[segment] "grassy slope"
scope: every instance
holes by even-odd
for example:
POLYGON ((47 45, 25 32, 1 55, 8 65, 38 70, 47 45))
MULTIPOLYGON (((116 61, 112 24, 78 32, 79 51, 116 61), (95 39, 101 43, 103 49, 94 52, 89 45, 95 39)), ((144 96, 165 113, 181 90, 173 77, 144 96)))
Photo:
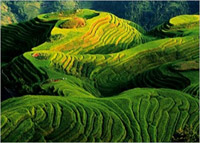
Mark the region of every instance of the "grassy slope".
POLYGON ((148 70, 152 68, 163 64, 167 62, 172 62, 178 60, 192 60, 198 57, 198 37, 185 37, 183 38, 174 38, 159 40, 151 42, 141 45, 135 47, 118 53, 105 55, 99 55, 101 54, 93 55, 89 54, 85 55, 80 55, 65 54, 61 52, 40 51, 28 52, 23 55, 28 59, 37 67, 48 67, 66 74, 71 75, 78 77, 85 77, 91 80, 95 81, 97 87, 102 93, 110 95, 114 94, 114 92, 119 92, 124 88, 129 85, 129 83, 135 75, 148 70), (47 54, 48 52, 49 56, 44 60, 39 60, 31 56, 34 53, 47 54), (190 46, 190 48, 187 47, 190 46))
MULTIPOLYGON (((80 54, 78 53, 84 54, 88 53, 99 54, 104 54, 116 52, 126 49, 130 48, 132 46, 137 45, 143 43, 147 41, 152 38, 145 37, 141 32, 144 32, 141 27, 137 26, 137 25, 126 20, 121 19, 109 13, 93 11, 85 9, 86 10, 81 10, 74 14, 68 16, 62 17, 62 14, 60 14, 60 19, 52 30, 51 32, 51 36, 61 34, 63 38, 51 42, 47 42, 32 49, 35 50, 46 50, 61 51, 66 53, 75 54, 80 54), (74 17, 80 17, 85 19, 85 26, 80 28, 74 29, 75 28, 69 29, 60 28, 59 25, 65 21, 69 20, 74 17)), ((58 18, 57 15, 50 16, 46 19, 45 19, 43 15, 37 17, 44 20, 58 18)))
POLYGON ((20 90, 24 94, 41 94, 41 96, 27 96, 17 98, 9 99, 3 102, 2 109, 2 137, 3 141, 170 141, 172 136, 177 129, 184 128, 186 124, 191 125, 194 131, 198 132, 198 106, 197 99, 193 98, 189 94, 196 96, 198 92, 197 81, 198 72, 199 67, 195 61, 199 56, 198 23, 195 16, 190 15, 192 26, 186 20, 184 24, 185 16, 176 17, 170 20, 171 24, 166 30, 165 24, 154 29, 154 34, 145 32, 137 25, 128 21, 120 19, 113 15, 108 13, 86 10, 82 10, 75 13, 59 13, 37 16, 41 21, 47 23, 55 19, 57 22, 52 30, 49 40, 16 58, 3 67, 2 72, 2 77, 5 87, 13 86, 20 90), (62 29, 58 27, 63 21, 77 16, 85 19, 86 23, 85 27, 72 29, 62 29), (127 90, 136 87, 151 87, 152 89, 139 89, 127 90), (62 34, 61 39, 54 39, 51 37, 57 34, 62 34), (154 88, 171 88, 181 90, 187 93, 168 89, 153 89, 154 88), (181 24, 177 22, 180 18, 184 20, 181 24), (15 124, 11 126, 8 120, 15 124), (54 97, 57 95, 66 97, 54 97), (115 27, 110 28, 111 24, 115 27), (53 95, 51 96, 42 96, 43 95, 53 95), (93 125, 98 128, 93 128, 93 125))
POLYGON ((1 51, 2 53, 2 62, 6 63, 12 60, 13 57, 18 56, 27 51, 31 50, 31 48, 36 46, 44 42, 50 34, 51 29, 53 28, 56 21, 42 22, 40 19, 36 18, 35 19, 25 22, 17 24, 12 24, 4 26, 1 27, 2 39, 1 51), (13 50, 12 51, 12 52, 9 51, 13 50))
POLYGON ((181 36, 198 35, 199 33, 199 15, 182 15, 173 18, 166 22, 156 27, 148 33, 151 35, 159 37, 174 37, 181 36))
MULTIPOLYGON (((180 128, 184 128, 185 125, 192 126, 195 132, 198 130, 198 100, 193 98, 186 94, 174 90, 166 89, 133 89, 122 93, 119 95, 114 97, 99 99, 101 98, 94 98, 69 97, 67 98, 51 96, 26 96, 19 98, 13 98, 4 102, 2 106, 2 141, 60 141, 58 142, 66 141, 115 141, 142 141, 146 142, 153 141, 170 141, 174 131, 180 128), (15 123, 14 127, 11 123, 15 123)), ((78 94, 75 90, 73 94, 78 94)))

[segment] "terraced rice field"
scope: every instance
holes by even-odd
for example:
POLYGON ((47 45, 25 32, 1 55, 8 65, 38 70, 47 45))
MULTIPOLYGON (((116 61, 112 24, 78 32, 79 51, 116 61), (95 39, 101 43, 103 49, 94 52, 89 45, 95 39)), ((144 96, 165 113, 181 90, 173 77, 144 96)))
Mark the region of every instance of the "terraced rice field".
POLYGON ((181 142, 198 141, 199 129, 199 29, 199 15, 183 15, 172 18, 167 22, 158 26, 149 32, 144 31, 140 26, 132 22, 117 17, 110 13, 96 11, 87 9, 83 9, 70 14, 60 13, 43 14, 32 20, 22 23, 2 27, 2 69, 1 73, 2 77, 2 88, 1 141, 16 142, 70 142, 75 141, 80 142, 92 142, 96 141, 107 142, 169 142, 177 139, 178 131, 182 130, 184 133, 181 142), (81 26, 66 26, 71 21, 85 23, 81 26), (190 134, 184 134, 188 127, 191 131, 190 134), (65 26, 60 26, 65 22, 65 26))
POLYGON ((133 141, 169 141, 174 131, 185 126, 187 124, 192 125, 194 130, 198 130, 198 100, 194 99, 187 94, 177 91, 165 89, 134 89, 122 93, 117 96, 103 99, 99 98, 79 97, 69 97, 67 98, 51 96, 26 96, 18 98, 9 99, 3 103, 2 114, 2 136, 4 141, 83 141, 133 141), (12 123, 16 123, 13 128, 12 123), (19 104, 23 104, 23 106, 18 106, 19 104), (18 133, 18 136, 13 136, 18 133))
POLYGON ((35 19, 25 22, 17 24, 10 25, 4 26, 1 27, 2 39, 1 49, 4 54, 2 54, 2 62, 7 62, 11 61, 13 57, 18 56, 23 53, 30 50, 34 47, 41 44, 47 40, 47 36, 48 38, 52 29, 53 28, 56 21, 42 22, 40 19, 36 18, 35 19), (9 51, 13 50, 12 51, 12 52, 9 51))

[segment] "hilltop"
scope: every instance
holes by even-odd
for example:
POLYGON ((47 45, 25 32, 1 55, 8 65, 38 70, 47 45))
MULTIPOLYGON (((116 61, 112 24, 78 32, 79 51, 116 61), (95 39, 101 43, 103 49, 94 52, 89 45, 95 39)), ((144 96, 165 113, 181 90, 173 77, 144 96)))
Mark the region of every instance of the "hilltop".
POLYGON ((2 26, 2 49, 3 53, 2 61, 5 62, 9 61, 13 57, 21 54, 26 51, 32 50, 44 50, 61 51, 67 53, 74 53, 78 54, 79 52, 83 54, 89 53, 104 54, 116 52, 126 49, 130 48, 132 46, 140 44, 150 40, 151 38, 144 35, 145 31, 138 25, 130 21, 124 20, 119 18, 112 14, 103 12, 99 12, 91 10, 83 9, 85 10, 70 11, 53 13, 47 14, 43 14, 29 21, 17 24, 10 25, 6 26, 2 26), (13 53, 9 53, 10 49, 14 51, 13 53), (14 32, 18 30, 18 33, 14 32))
POLYGON ((39 142, 56 141, 63 142, 78 141, 129 142, 127 141, 143 142, 198 141, 199 111, 199 80, 199 15, 180 15, 172 18, 148 32, 136 23, 120 18, 111 13, 98 11, 87 9, 80 9, 80 10, 51 13, 39 15, 32 20, 21 23, 2 26, 2 84, 3 90, 2 97, 1 136, 3 141, 18 141, 22 142, 35 141, 39 142))

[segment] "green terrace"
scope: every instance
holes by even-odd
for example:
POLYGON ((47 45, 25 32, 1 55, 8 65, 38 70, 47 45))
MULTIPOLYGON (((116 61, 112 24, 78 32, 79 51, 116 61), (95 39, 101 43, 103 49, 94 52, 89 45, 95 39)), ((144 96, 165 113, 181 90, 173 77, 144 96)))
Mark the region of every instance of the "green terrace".
POLYGON ((2 78, 2 90, 1 139, 4 142, 96 142, 161 142, 180 141, 176 134, 184 134, 184 137, 193 142, 197 140, 199 132, 199 105, 198 101, 199 95, 199 15, 183 15, 177 16, 156 27, 150 31, 146 31, 141 27, 135 23, 118 17, 110 13, 85 9, 80 10, 52 13, 40 15, 29 21, 21 23, 2 26, 2 68, 1 72, 2 78))

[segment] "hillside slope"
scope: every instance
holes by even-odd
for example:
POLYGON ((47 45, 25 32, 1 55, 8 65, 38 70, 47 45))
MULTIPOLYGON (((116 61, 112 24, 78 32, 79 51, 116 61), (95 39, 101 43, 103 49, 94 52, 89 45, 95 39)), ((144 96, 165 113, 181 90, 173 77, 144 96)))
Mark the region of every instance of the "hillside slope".
POLYGON ((40 15, 36 18, 27 22, 5 26, 2 26, 2 62, 8 62, 12 58, 32 49, 35 50, 44 50, 61 51, 67 53, 74 53, 76 54, 81 53, 83 54, 88 53, 103 54, 117 52, 145 42, 152 38, 150 38, 143 35, 144 31, 141 27, 134 23, 126 20, 120 19, 113 15, 108 13, 102 12, 98 12, 90 10, 85 9, 75 12, 73 11, 59 12, 51 14, 46 14, 40 15), (9 53, 12 48, 13 53, 9 53), (121 36, 120 33, 124 33, 121 36))
POLYGON ((199 76, 199 16, 195 15, 183 15, 172 18, 167 22, 160 25, 150 32, 145 32, 139 25, 117 17, 110 13, 96 11, 87 9, 83 9, 75 12, 70 11, 53 13, 41 15, 31 21, 14 25, 3 26, 3 29, 5 34, 3 40, 2 54, 5 55, 3 59, 4 64, 1 71, 3 92, 2 95, 2 115, 1 135, 2 141, 39 142, 53 142, 57 141, 61 142, 80 141, 126 142, 130 141, 141 142, 183 141, 187 142, 192 141, 198 141, 199 125, 198 80, 199 76), (10 51, 18 38, 22 46, 16 46, 15 52, 13 56, 9 55, 10 51), (37 34, 31 37, 29 28, 37 34), (13 32, 5 32, 13 29, 13 32), (190 130, 190 135, 186 132, 190 130))
POLYGON ((84 9, 85 10, 80 10, 66 17, 64 13, 60 13, 57 15, 41 15, 37 17, 45 21, 59 17, 59 19, 54 28, 52 29, 51 34, 50 41, 46 42, 38 47, 33 48, 33 50, 44 50, 61 51, 66 53, 75 54, 87 54, 85 53, 104 54, 111 53, 120 51, 145 42, 148 41, 148 37, 146 37, 141 33, 145 31, 140 27, 132 22, 121 19, 110 13, 100 12, 84 9))
POLYGON ((175 131, 186 126, 192 126, 194 132, 198 132, 198 100, 192 98, 188 95, 178 91, 163 89, 134 89, 122 93, 118 96, 102 99, 95 98, 71 97, 66 98, 53 96, 26 96, 19 98, 13 98, 6 101, 2 104, 2 140, 5 141, 25 142, 32 141, 30 142, 38 141, 43 142, 50 141, 54 142, 55 141, 63 142, 68 141, 72 142, 75 141, 85 142, 86 141, 90 142, 99 141, 107 142, 112 141, 125 141, 123 142, 132 141, 143 142, 156 141, 170 141, 175 131), (11 125, 15 122, 15 126, 11 125))

